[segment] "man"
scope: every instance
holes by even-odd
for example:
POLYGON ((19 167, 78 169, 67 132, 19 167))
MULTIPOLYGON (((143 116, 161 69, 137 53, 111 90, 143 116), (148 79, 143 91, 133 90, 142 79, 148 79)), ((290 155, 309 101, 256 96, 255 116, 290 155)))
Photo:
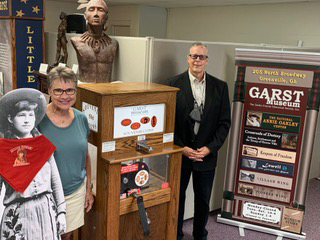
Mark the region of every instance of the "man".
POLYGON ((104 33, 106 24, 108 17, 108 8, 104 0, 91 0, 86 7, 85 17, 87 22, 87 30, 81 37, 72 37, 71 41, 76 51, 79 65, 79 77, 81 82, 88 82, 92 83, 101 82, 110 82, 112 74, 112 65, 118 46, 118 42, 112 39, 104 33))
POLYGON ((218 154, 217 153, 227 137, 231 122, 230 117, 230 104, 228 94, 228 87, 226 83, 206 73, 205 69, 208 62, 208 51, 207 46, 201 43, 195 43, 191 46, 188 58, 188 63, 189 67, 188 71, 169 79, 170 85, 181 89, 177 95, 176 107, 175 134, 175 143, 183 148, 180 190, 178 225, 178 239, 182 239, 183 235, 182 231, 186 192, 190 177, 192 172, 193 178, 194 202, 194 210, 193 233, 194 239, 207 239, 208 232, 206 226, 208 218, 210 197, 212 188, 218 154))

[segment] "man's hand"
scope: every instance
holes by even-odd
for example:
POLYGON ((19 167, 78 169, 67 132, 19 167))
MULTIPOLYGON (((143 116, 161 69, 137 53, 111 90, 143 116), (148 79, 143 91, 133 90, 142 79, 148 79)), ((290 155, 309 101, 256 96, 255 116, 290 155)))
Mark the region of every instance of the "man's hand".
POLYGON ((202 162, 204 157, 207 156, 211 152, 209 148, 205 146, 200 148, 196 150, 193 150, 193 149, 186 146, 186 148, 185 146, 182 153, 185 157, 186 155, 190 160, 195 161, 202 162))
POLYGON ((183 148, 183 150, 182 154, 190 159, 190 160, 195 161, 204 161, 202 160, 203 156, 196 151, 191 148, 186 146, 183 148))
POLYGON ((208 147, 204 146, 204 147, 197 149, 198 154, 203 155, 203 157, 204 157, 211 153, 210 149, 208 147))
POLYGON ((183 148, 182 154, 187 157, 190 157, 193 152, 194 152, 196 151, 191 148, 186 146, 183 148))

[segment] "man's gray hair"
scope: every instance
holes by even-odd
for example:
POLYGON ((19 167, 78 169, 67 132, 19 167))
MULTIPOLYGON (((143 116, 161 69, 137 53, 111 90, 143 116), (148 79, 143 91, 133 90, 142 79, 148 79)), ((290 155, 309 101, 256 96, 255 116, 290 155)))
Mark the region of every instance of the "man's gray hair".
POLYGON ((208 49, 207 45, 201 42, 195 42, 191 45, 190 49, 191 48, 195 46, 199 46, 204 47, 207 51, 208 53, 208 49))
POLYGON ((51 88, 53 81, 58 80, 56 79, 62 80, 66 83, 69 82, 73 82, 77 87, 77 77, 73 70, 67 67, 58 66, 50 70, 50 71, 47 78, 48 82, 48 88, 51 88))

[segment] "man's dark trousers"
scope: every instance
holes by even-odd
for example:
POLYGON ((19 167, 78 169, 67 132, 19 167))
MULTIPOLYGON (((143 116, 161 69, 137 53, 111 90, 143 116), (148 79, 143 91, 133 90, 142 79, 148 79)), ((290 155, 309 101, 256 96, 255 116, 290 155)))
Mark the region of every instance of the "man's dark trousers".
POLYGON ((194 171, 190 168, 181 168, 180 193, 179 203, 178 226, 178 239, 182 239, 183 235, 182 229, 185 206, 186 191, 192 172, 194 195, 194 201, 195 213, 193 223, 193 235, 195 240, 203 240, 207 239, 208 232, 205 228, 208 220, 209 206, 213 182, 215 173, 215 169, 208 171, 194 171))

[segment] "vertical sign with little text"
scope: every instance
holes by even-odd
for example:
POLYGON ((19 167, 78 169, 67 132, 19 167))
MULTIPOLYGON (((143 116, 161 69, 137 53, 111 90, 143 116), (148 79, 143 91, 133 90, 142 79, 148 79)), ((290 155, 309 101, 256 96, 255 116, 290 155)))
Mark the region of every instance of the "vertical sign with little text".
POLYGON ((2 33, 0 37, 0 51, 1 55, 0 62, 0 72, 4 72, 3 83, 5 93, 14 88, 19 88, 23 87, 36 88, 38 87, 37 80, 33 74, 33 70, 38 70, 40 65, 43 61, 43 35, 44 5, 43 0, 0 0, 0 25, 4 27, 1 28, 2 33))
POLYGON ((32 72, 39 69, 40 64, 43 62, 42 36, 43 35, 42 28, 42 21, 32 20, 22 20, 18 19, 20 20, 16 20, 15 29, 16 34, 21 41, 17 42, 16 47, 16 52, 17 84, 17 88, 26 87, 33 88, 37 88, 37 82, 35 77, 32 72))

